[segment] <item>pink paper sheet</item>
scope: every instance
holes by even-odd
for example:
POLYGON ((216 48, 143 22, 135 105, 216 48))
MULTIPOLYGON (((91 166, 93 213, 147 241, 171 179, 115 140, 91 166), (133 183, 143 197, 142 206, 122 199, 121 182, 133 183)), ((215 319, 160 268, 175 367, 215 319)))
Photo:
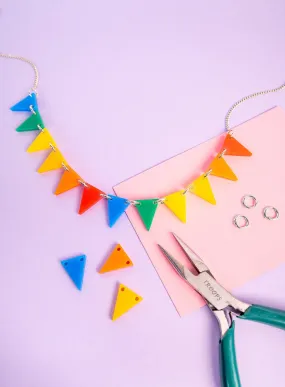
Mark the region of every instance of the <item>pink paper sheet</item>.
MULTIPOLYGON (((214 206, 191 194, 187 195, 188 220, 186 225, 182 223, 163 205, 159 206, 150 233, 146 230, 135 208, 129 208, 127 214, 159 275, 178 312, 182 316, 204 305, 203 301, 174 271, 157 248, 158 242, 184 263, 189 264, 170 235, 171 230, 180 236, 203 258, 219 281, 228 289, 232 289, 269 270, 284 261, 285 253, 285 112, 277 107, 235 128, 235 138, 253 152, 253 157, 241 157, 225 156, 226 160, 238 177, 239 181, 233 182, 211 176, 209 178, 218 204, 214 206), (262 210, 265 205, 274 205, 280 212, 280 218, 274 222, 263 218, 262 210), (231 224, 234 214, 245 214, 251 223, 247 229, 238 229, 231 224), (258 207, 248 210, 241 205, 241 197, 246 194, 253 194, 258 200, 258 207)), ((156 166, 114 187, 117 195, 134 199, 139 199, 160 197, 184 187, 203 171, 214 151, 221 146, 223 136, 219 136, 156 166)))

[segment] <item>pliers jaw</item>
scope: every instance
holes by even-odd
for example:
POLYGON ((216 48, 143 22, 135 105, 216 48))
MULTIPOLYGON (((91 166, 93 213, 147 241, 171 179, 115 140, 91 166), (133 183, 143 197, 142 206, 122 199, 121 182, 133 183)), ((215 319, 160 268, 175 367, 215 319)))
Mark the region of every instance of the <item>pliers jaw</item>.
POLYGON ((200 257, 176 235, 172 234, 187 257, 199 274, 194 274, 187 268, 178 261, 163 248, 162 246, 158 245, 163 254, 181 277, 186 281, 206 300, 207 304, 218 320, 222 338, 232 323, 232 312, 238 315, 242 314, 251 306, 241 301, 236 298, 216 281, 210 270, 200 257))

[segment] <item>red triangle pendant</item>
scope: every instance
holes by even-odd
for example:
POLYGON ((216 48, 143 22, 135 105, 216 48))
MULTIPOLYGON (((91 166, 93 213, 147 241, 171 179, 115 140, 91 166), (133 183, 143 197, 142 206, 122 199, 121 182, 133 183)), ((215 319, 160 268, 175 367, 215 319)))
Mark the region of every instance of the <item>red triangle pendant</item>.
POLYGON ((84 186, 80 206, 78 213, 82 214, 102 199, 102 194, 104 194, 102 191, 88 184, 87 186, 84 186))

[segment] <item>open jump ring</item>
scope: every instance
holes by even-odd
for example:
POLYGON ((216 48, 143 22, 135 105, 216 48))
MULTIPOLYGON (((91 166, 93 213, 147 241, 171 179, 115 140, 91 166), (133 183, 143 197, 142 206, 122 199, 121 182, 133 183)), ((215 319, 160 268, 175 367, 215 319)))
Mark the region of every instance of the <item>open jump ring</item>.
POLYGON ((249 209, 256 207, 256 206, 258 203, 257 199, 252 195, 244 195, 242 198, 242 202, 243 206, 249 209))
POLYGON ((249 225, 249 221, 247 217, 243 215, 236 215, 233 219, 233 223, 236 227, 240 229, 241 228, 248 227, 249 225))
POLYGON ((263 214, 264 218, 265 218, 269 220, 275 220, 279 218, 279 212, 275 207, 271 206, 268 206, 263 209, 263 214))

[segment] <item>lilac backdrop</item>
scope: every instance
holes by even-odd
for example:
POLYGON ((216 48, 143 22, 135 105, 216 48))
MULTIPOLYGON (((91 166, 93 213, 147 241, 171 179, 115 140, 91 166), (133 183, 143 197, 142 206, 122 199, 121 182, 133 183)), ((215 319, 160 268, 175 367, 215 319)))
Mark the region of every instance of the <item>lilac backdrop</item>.
MULTIPOLYGON (((242 96, 257 90, 277 86, 285 80, 284 21, 285 1, 196 1, 142 0, 100 1, 88 0, 76 1, 2 0, 0 19, 0 51, 27 56, 35 61, 40 71, 39 97, 42 115, 64 154, 83 176, 109 193, 113 185, 205 140, 223 131, 225 113, 231 104, 242 96)), ((203 387, 218 386, 218 330, 214 319, 205 308, 183 319, 179 318, 144 250, 125 215, 113 230, 107 227, 103 204, 81 217, 76 214, 79 192, 71 192, 60 198, 51 195, 59 176, 56 172, 42 176, 34 172, 44 156, 26 154, 24 150, 31 140, 31 134, 19 135, 13 130, 23 117, 9 112, 8 107, 24 95, 32 82, 32 71, 22 63, 0 60, 0 126, 1 130, 0 185, 1 268, 0 273, 0 387, 203 387), (113 323, 109 317, 117 281, 122 281, 144 296, 144 302, 125 318, 113 323), (121 242, 136 264, 134 268, 103 277, 97 276, 96 269, 115 242, 121 242), (58 261, 77 253, 87 253, 88 261, 83 293, 77 292, 68 281, 58 261)), ((284 332, 238 320, 236 343, 243 386, 285 385, 285 375, 283 363, 285 340, 284 332)), ((236 292, 247 300, 285 308, 285 265, 244 286, 236 292)), ((237 124, 277 104, 285 106, 285 92, 250 102, 240 108, 233 117, 233 123, 237 124)), ((269 146, 274 146, 274 141, 269 134, 269 146)))

